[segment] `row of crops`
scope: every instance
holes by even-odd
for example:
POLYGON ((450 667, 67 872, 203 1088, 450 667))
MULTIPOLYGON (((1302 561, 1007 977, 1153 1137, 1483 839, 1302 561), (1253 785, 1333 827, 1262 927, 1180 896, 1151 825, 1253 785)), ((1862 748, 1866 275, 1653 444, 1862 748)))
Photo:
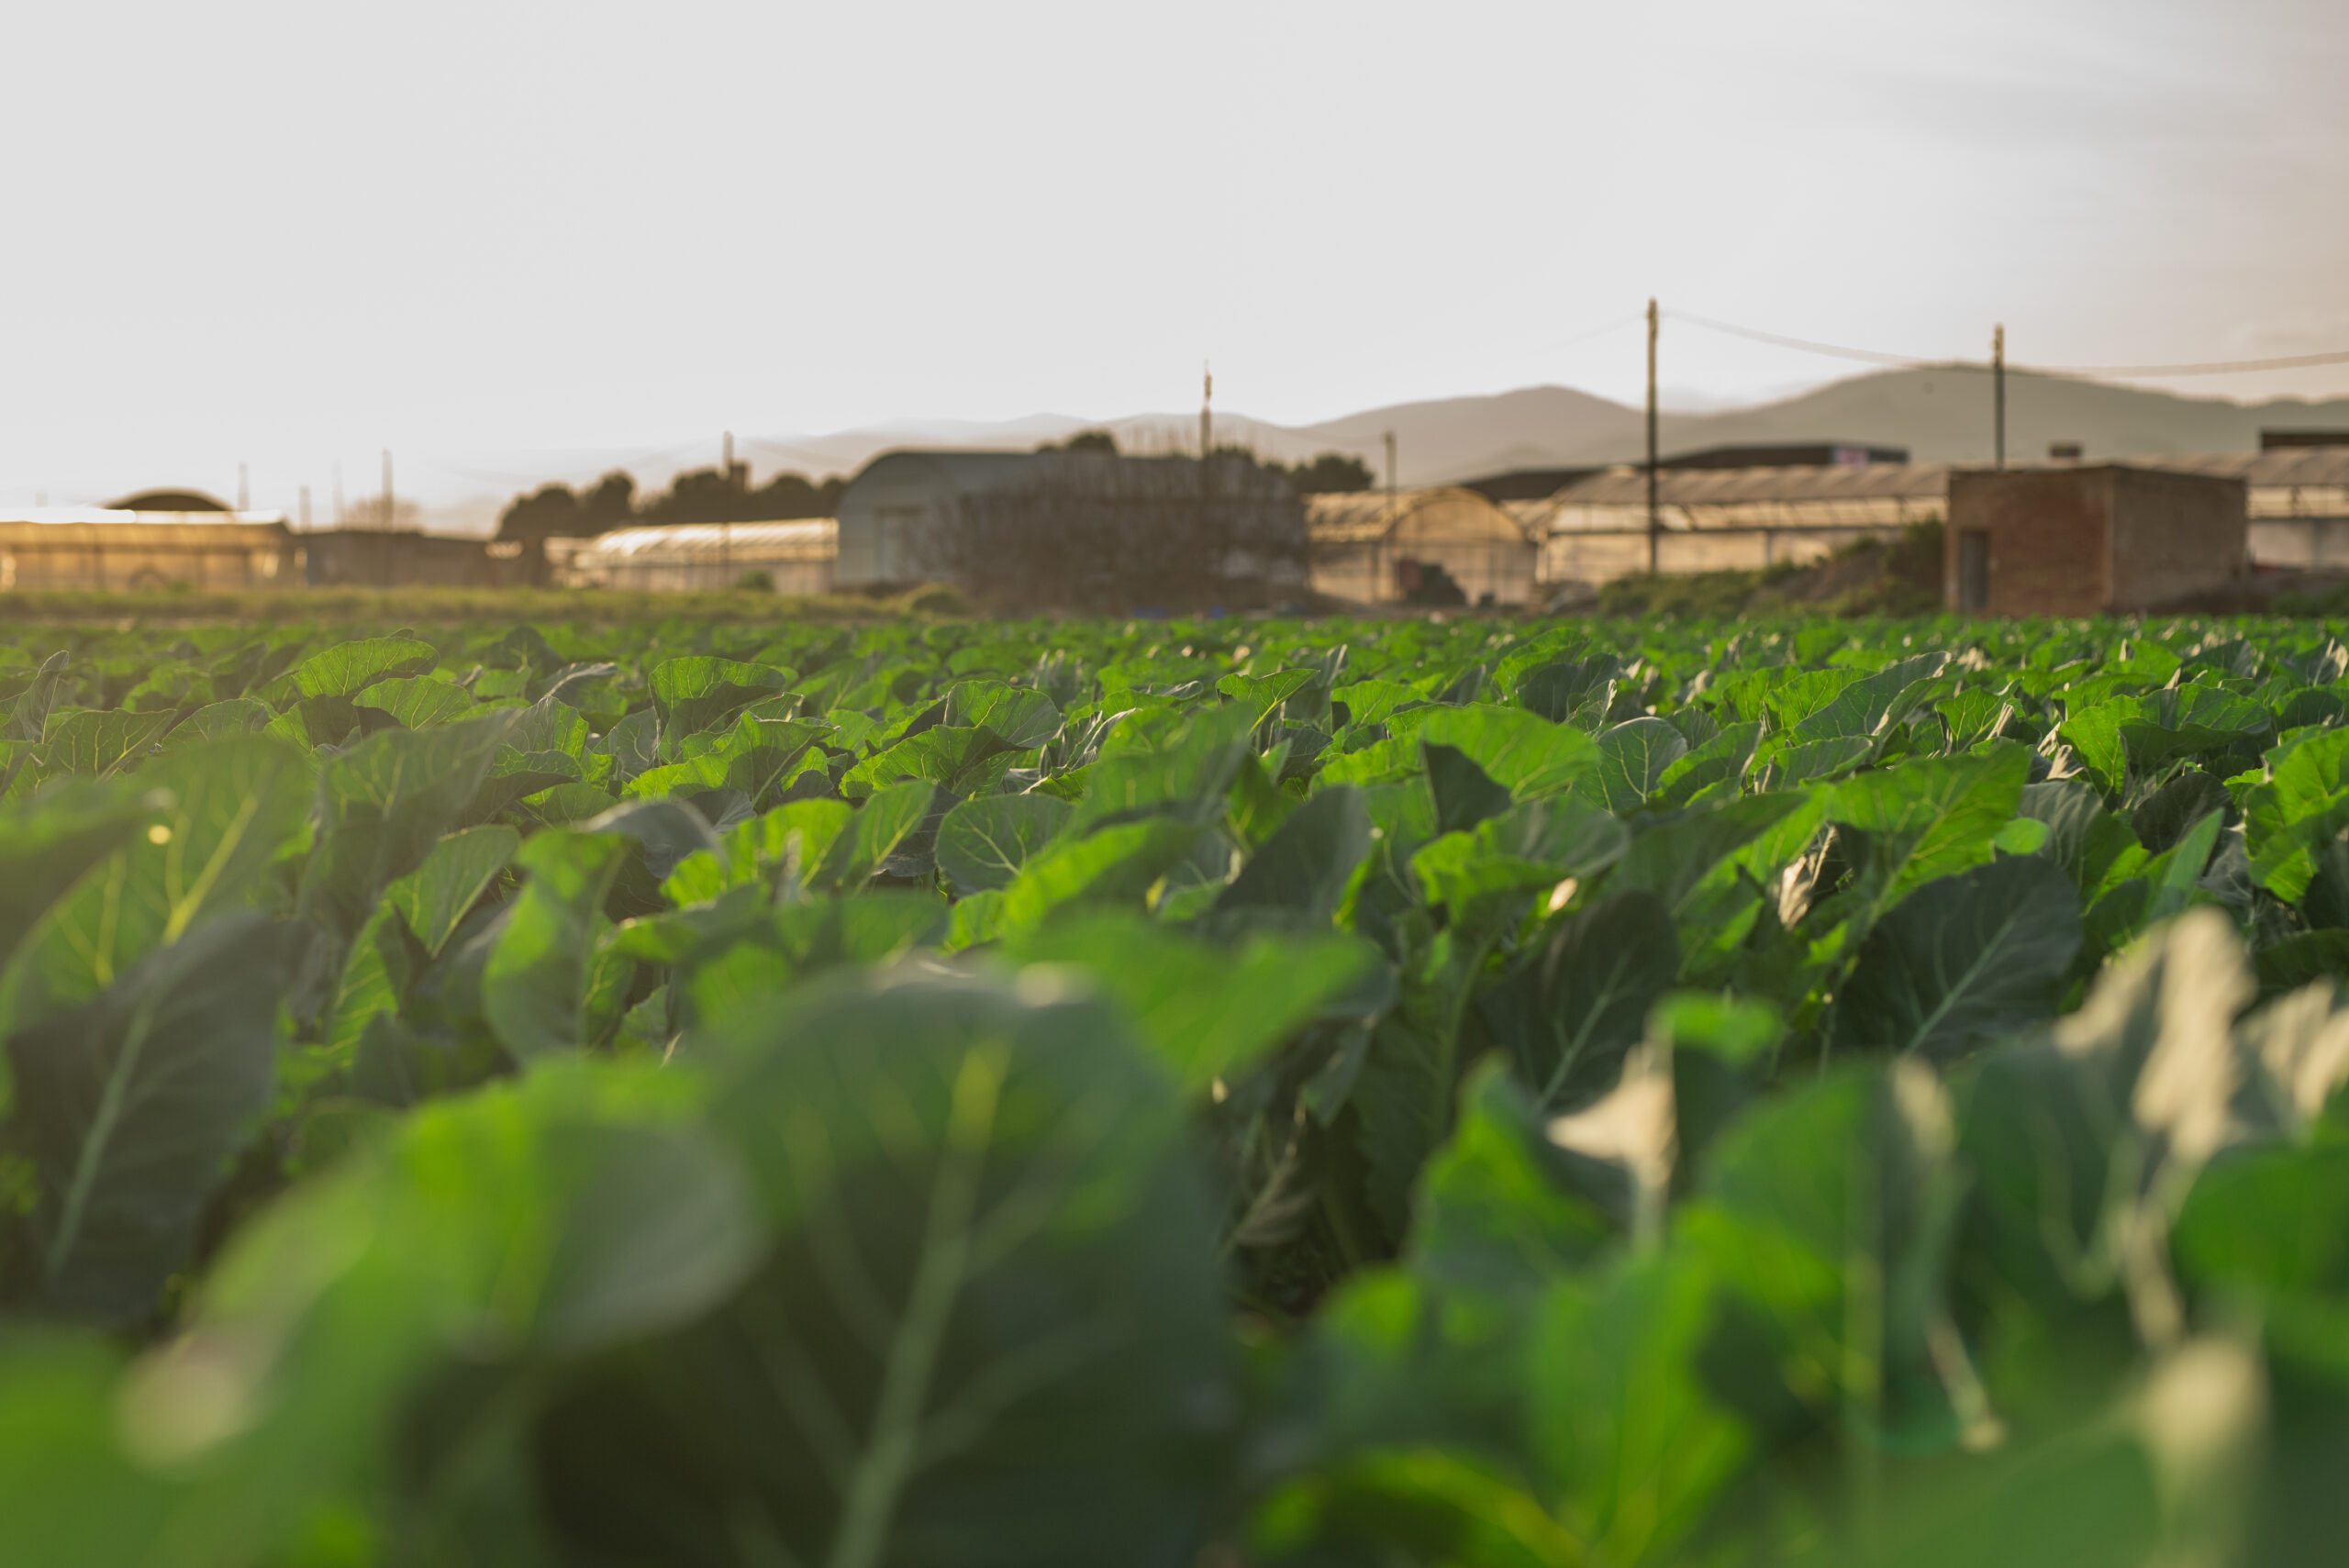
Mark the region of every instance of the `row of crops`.
POLYGON ((402 631, 114 629, 0 655, 0 1562, 206 1568, 246 1564, 1064 1564, 2203 1563, 2321 1561, 2349 1441, 2349 651, 2312 625, 1850 623, 1748 627, 1214 621, 402 631))

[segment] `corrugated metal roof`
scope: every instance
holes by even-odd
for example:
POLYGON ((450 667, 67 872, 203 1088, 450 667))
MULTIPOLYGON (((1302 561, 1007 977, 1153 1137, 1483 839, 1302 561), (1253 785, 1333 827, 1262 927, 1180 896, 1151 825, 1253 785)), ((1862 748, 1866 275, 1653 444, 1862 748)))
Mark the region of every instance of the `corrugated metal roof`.
MULTIPOLYGON (((1660 518, 1665 528, 1887 526, 1916 518, 1915 508, 1944 503, 1954 464, 1872 464, 1864 466, 1663 471, 1657 475, 1660 518)), ((2249 486, 2249 512, 2256 519, 2349 515, 2349 448, 2302 448, 2200 456, 2101 460, 2122 466, 2244 479, 2249 486)), ((1645 513, 1647 476, 1643 468, 1625 464, 1566 486, 1546 502, 1517 504, 1510 508, 1523 525, 1537 531, 1604 531, 1624 526, 1623 517, 1645 513)), ((2041 463, 2013 465, 2021 471, 2101 465, 2093 460, 2084 465, 2041 463)))
POLYGON ((1464 537, 1522 539, 1525 529, 1513 512, 1463 486, 1433 486, 1388 493, 1383 490, 1314 495, 1305 497, 1308 532, 1316 541, 1339 543, 1381 539, 1416 522, 1423 525, 1438 522, 1464 537))
POLYGON ((2222 476, 2241 476, 2255 488, 2275 488, 2349 485, 2349 446, 2271 449, 2261 452, 2144 460, 2144 465, 2222 476))
MULTIPOLYGON (((852 507, 860 489, 875 489, 913 479, 964 493, 1030 484, 1087 480, 1105 483, 1147 475, 1159 484, 1195 483, 1198 459, 1179 454, 1112 453, 1091 451, 1016 451, 902 449, 876 455, 852 480, 841 501, 843 511, 852 507)), ((1258 473, 1255 463, 1241 456, 1219 453, 1212 465, 1218 479, 1233 473, 1258 473)))
MULTIPOLYGON (((1660 504, 1681 506, 1765 502, 1852 500, 1896 497, 1932 498, 1946 495, 1951 464, 1927 463, 1731 469, 1662 470, 1656 479, 1660 504)), ((1643 467, 1623 464, 1564 487, 1552 500, 1579 506, 1645 505, 1648 479, 1643 467)))
POLYGON ((95 506, 21 508, 12 511, 0 511, 0 522, 14 524, 85 524, 219 527, 228 525, 284 528, 289 524, 285 513, 272 511, 150 511, 95 506))
MULTIPOLYGON (((1870 465, 1660 471, 1659 500, 1665 505, 1719 505, 1754 501, 1792 501, 1938 496, 1946 494, 1952 463, 1875 464, 1870 465)), ((2193 456, 2094 458, 2086 466, 2105 462, 2245 479, 2254 488, 2349 486, 2349 447, 2315 447, 2193 456)), ((1551 499, 1583 505, 1645 504, 1645 468, 1620 464, 1565 486, 1551 499)), ((2017 464, 2027 469, 2058 464, 2017 464)))

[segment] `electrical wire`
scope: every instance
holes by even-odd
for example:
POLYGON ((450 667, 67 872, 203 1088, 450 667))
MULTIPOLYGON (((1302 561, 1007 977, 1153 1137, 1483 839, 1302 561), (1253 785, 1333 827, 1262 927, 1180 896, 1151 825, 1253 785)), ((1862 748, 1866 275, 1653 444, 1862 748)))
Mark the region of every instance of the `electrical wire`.
POLYGON ((1953 361, 1936 361, 1916 357, 1834 345, 1768 332, 1675 310, 1661 311, 1663 317, 1768 344, 1816 354, 1898 368, 1920 368, 1935 364, 1954 364, 1953 361))
POLYGON ((2174 365, 2022 367, 2057 373, 2083 375, 2159 377, 2233 373, 2292 368, 2349 363, 2349 350, 2256 360, 2174 365))
MULTIPOLYGON (((2264 359, 2192 363, 2124 365, 2041 365, 2009 361, 2007 369, 2021 373, 2054 375, 2155 378, 2233 373, 2349 363, 2349 350, 2264 359)), ((1979 368, 1981 361, 1906 356, 1789 337, 1674 310, 1662 313, 1668 318, 1701 328, 1796 350, 1897 368, 1979 368)))

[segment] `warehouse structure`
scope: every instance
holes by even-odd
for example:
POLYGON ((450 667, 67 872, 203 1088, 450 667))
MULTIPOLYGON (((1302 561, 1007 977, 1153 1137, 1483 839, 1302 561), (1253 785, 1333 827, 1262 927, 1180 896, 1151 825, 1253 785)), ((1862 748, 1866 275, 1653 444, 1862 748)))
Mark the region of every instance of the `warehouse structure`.
POLYGON ((1061 450, 1031 452, 904 450, 878 456, 852 480, 838 504, 835 581, 842 588, 940 580, 985 592, 1100 604, 1206 597, 1219 603, 1276 598, 1304 586, 1308 545, 1303 509, 1285 477, 1239 455, 1199 459, 1061 450))
POLYGON ((304 582, 311 587, 520 587, 540 585, 546 581, 545 558, 539 540, 503 540, 460 535, 432 534, 412 529, 339 528, 298 534, 304 582))
POLYGON ((1468 604, 1522 605, 1533 596, 1539 545, 1508 509, 1477 491, 1459 486, 1313 495, 1306 503, 1311 550, 1311 585, 1319 593, 1367 605, 1408 601, 1435 567, 1458 584, 1468 604))
POLYGON ((830 518, 761 522, 635 527, 615 530, 590 539, 550 539, 546 546, 552 580, 562 585, 660 591, 720 590, 739 586, 745 578, 763 575, 775 592, 804 596, 829 593, 833 585, 839 524, 830 518))
POLYGON ((210 497, 176 492, 130 497, 112 506, 28 509, 0 514, 0 589, 160 590, 175 586, 206 589, 292 586, 300 574, 296 539, 282 513, 230 510, 210 497))
POLYGON ((2246 487, 2243 478, 2119 464, 1961 471, 1951 476, 1944 565, 1945 604, 1966 614, 2076 616, 2148 610, 2227 584, 2248 570, 2246 487))

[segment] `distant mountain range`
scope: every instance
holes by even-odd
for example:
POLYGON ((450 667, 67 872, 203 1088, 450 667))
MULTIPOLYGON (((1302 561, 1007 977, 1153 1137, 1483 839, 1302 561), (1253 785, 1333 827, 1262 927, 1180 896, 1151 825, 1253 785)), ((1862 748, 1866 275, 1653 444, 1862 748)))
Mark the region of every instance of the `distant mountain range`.
MULTIPOLYGON (((1383 475, 1385 433, 1395 433, 1399 483, 1408 485, 1457 482, 1514 469, 1637 462, 1643 452, 1643 415, 1639 409, 1564 387, 1538 385, 1500 394, 1388 406, 1312 425, 1290 428, 1225 412, 1215 417, 1215 440, 1246 444, 1265 457, 1290 462, 1331 450, 1356 455, 1383 475)), ((1662 416, 1659 440, 1665 455, 1726 444, 1841 441, 1907 448, 1917 462, 1988 462, 1992 456, 1992 393, 1987 369, 1954 366, 1874 372, 1752 408, 1662 416)), ((2317 403, 2285 398, 2254 405, 2080 380, 2013 373, 2008 376, 2008 456, 2018 462, 2044 457, 2051 441, 2077 441, 2089 460, 2255 450, 2262 428, 2349 428, 2349 397, 2317 403)), ((1196 412, 1094 420, 1047 413, 1000 422, 912 420, 826 435, 756 439, 744 447, 760 473, 792 468, 815 476, 853 473, 879 452, 906 446, 1025 450, 1089 428, 1108 428, 1127 450, 1196 451, 1198 428, 1196 412)), ((443 512, 435 526, 486 530, 506 497, 480 495, 443 512)), ((633 471, 644 489, 666 486, 677 464, 640 462, 633 471)), ((547 477, 582 484, 627 459, 617 457, 547 477)))
MULTIPOLYGON (((1291 462, 1332 450, 1353 453, 1381 472, 1385 432, 1396 433, 1399 482, 1409 484, 1454 482, 1511 469, 1638 461, 1643 452, 1643 415, 1639 409, 1561 386, 1537 386, 1486 396, 1451 398, 1379 407, 1310 426, 1285 427, 1230 414, 1217 415, 1214 439, 1248 444, 1265 456, 1291 462)), ((1836 440, 1907 448, 1918 462, 1987 462, 1994 453, 1990 373, 1976 366, 1948 366, 1873 372, 1778 401, 1742 409, 1661 416, 1659 442, 1666 454, 1719 445, 1836 440)), ((2043 458, 2050 442, 2077 441, 2090 459, 2256 450, 2262 428, 2349 428, 2349 397, 2317 403, 2285 398, 2254 405, 2080 380, 2010 372, 2008 377, 2008 456, 2014 462, 2043 458)), ((1197 415, 1154 414, 1093 421, 1046 413, 1000 424, 923 421, 818 437, 760 441, 761 453, 815 473, 852 472, 875 453, 895 447, 932 445, 1023 450, 1085 428, 1108 428, 1130 450, 1194 450, 1198 438, 1197 415)))

